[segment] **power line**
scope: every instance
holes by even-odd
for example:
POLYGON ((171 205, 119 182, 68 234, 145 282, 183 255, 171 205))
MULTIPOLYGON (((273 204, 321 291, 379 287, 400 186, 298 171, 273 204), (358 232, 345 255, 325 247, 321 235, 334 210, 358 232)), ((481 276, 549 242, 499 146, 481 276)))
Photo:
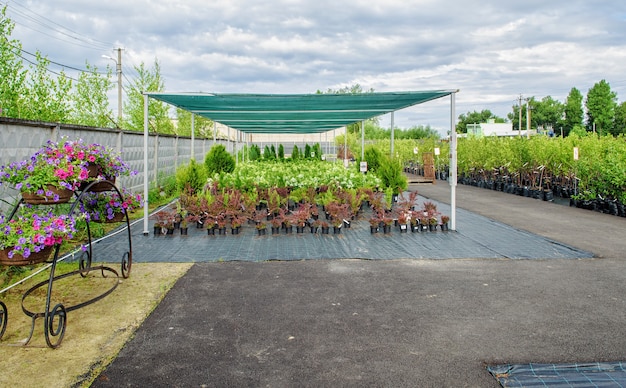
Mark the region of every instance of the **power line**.
MULTIPOLYGON (((105 75, 109 73, 107 72, 97 72, 90 70, 86 69, 82 69, 67 65, 57 62, 51 60, 46 57, 45 57, 48 62, 62 67, 65 68, 75 70, 81 72, 96 74, 101 74, 105 75)), ((27 51, 23 49, 9 44, 12 48, 17 49, 26 54, 36 57, 37 55, 27 51)))
POLYGON ((55 32, 71 39, 69 41, 36 29, 29 25, 13 21, 25 27, 45 35, 68 43, 75 44, 79 46, 96 50, 102 50, 112 46, 112 43, 100 41, 92 38, 87 38, 82 34, 72 30, 59 24, 52 20, 40 15, 28 8, 14 1, 13 5, 23 8, 25 12, 9 6, 8 2, 3 3, 5 4, 9 10, 25 19, 25 20, 55 32), (82 45, 77 42, 81 42, 89 46, 82 45))

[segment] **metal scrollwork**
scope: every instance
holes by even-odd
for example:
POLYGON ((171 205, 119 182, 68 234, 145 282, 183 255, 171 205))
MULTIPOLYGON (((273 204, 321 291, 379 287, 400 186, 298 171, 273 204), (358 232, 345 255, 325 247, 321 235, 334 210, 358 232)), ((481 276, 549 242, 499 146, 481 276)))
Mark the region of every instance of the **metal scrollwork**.
MULTIPOLYGON (((30 334, 24 344, 28 344, 32 338, 36 321, 39 317, 44 319, 44 334, 47 345, 51 348, 57 348, 61 343, 65 333, 67 322, 67 314, 72 311, 83 307, 102 299, 114 291, 118 285, 120 276, 116 270, 104 265, 94 265, 93 260, 94 256, 92 248, 91 230, 87 221, 86 223, 87 241, 78 260, 78 269, 62 275, 55 275, 56 265, 59 258, 59 245, 55 245, 54 257, 51 262, 49 278, 34 285, 22 295, 22 311, 32 319, 30 334), (108 278, 112 274, 111 285, 107 290, 95 297, 72 306, 66 306, 61 303, 56 303, 52 309, 52 291, 54 282, 60 279, 77 275, 85 277, 93 270, 99 270, 103 278, 108 278), (46 306, 44 312, 32 312, 25 307, 25 299, 36 290, 47 285, 46 306)), ((125 210, 124 215, 128 239, 128 248, 121 257, 121 277, 128 279, 132 264, 132 247, 129 217, 125 210)), ((101 189, 103 185, 111 191, 116 191, 121 198, 121 193, 111 181, 98 181, 87 185, 82 192, 75 193, 76 199, 71 205, 68 214, 73 214, 81 211, 79 206, 82 202, 84 194, 89 191, 97 183, 101 189)), ((7 306, 0 300, 0 340, 6 329, 8 317, 7 306)), ((18 202, 9 219, 13 217, 22 203, 23 199, 18 202)))

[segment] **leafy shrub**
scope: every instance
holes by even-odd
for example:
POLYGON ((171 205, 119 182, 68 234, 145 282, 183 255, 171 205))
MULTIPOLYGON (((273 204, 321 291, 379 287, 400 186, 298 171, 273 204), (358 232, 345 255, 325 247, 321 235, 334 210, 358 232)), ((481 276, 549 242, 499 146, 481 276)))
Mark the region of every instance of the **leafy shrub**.
POLYGON ((180 166, 176 172, 176 181, 177 189, 181 192, 186 192, 188 187, 193 193, 201 192, 207 180, 205 168, 193 159, 191 159, 189 164, 180 166))
POLYGON ((393 190, 393 194, 398 194, 407 189, 408 185, 407 179, 403 172, 401 163, 399 161, 388 158, 382 158, 380 166, 378 168, 376 173, 382 181, 384 187, 393 190))
POLYGON ((214 145, 211 149, 207 154, 204 161, 206 172, 209 176, 219 173, 225 172, 226 173, 231 173, 235 168, 235 161, 233 157, 228 153, 223 145, 214 145))
POLYGON ((278 148, 278 159, 282 161, 284 158, 284 147, 281 143, 278 148))
POLYGON ((291 155, 291 159, 294 160, 298 160, 300 157, 299 149, 298 149, 297 145, 294 145, 293 148, 291 155))
POLYGON ((364 152, 364 158, 367 163, 368 170, 375 173, 379 168, 383 159, 382 153, 376 148, 372 146, 368 146, 364 152))

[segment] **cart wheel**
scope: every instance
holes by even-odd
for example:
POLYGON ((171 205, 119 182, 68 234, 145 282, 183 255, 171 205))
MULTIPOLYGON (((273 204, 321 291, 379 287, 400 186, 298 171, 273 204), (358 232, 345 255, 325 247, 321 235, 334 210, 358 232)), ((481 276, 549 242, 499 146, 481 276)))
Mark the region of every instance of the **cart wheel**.
POLYGON ((2 338, 5 332, 7 324, 8 318, 8 311, 6 306, 1 300, 0 303, 0 339, 2 338))

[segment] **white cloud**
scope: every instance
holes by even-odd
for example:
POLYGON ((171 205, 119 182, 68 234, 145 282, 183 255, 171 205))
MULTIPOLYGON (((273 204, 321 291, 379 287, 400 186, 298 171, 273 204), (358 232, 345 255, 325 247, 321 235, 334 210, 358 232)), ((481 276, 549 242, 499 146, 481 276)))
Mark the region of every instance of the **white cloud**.
MULTIPOLYGON (((573 86, 585 93, 597 80, 606 79, 622 99, 626 93, 626 77, 622 71, 626 56, 626 2, 585 2, 529 0, 522 2, 447 0, 393 0, 373 3, 367 0, 319 1, 199 0, 153 0, 90 2, 79 0, 30 0, 27 8, 16 2, 9 3, 8 15, 18 24, 14 34, 31 53, 38 49, 54 61, 81 68, 85 61, 103 67, 111 64, 99 57, 120 46, 124 48, 123 59, 128 78, 133 76, 132 67, 144 62, 148 67, 158 57, 167 90, 273 93, 306 93, 358 83, 378 91, 434 89, 460 89, 457 99, 457 113, 487 109, 504 118, 520 93, 541 98, 547 95, 563 100, 573 86)), ((447 101, 436 101, 398 114, 396 124, 402 126, 429 124, 444 128, 450 127, 447 101)))

